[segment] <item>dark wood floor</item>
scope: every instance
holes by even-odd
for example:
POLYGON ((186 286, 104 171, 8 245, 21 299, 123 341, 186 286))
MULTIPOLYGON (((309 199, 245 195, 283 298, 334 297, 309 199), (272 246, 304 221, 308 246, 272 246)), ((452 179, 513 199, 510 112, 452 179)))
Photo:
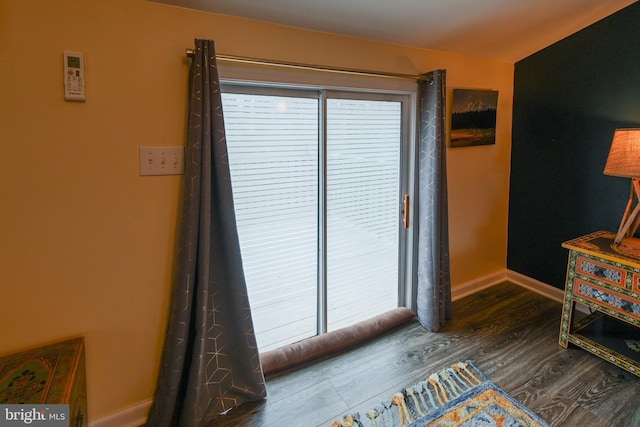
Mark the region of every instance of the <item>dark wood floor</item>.
POLYGON ((628 426, 639 405, 640 379, 578 348, 564 349, 557 344, 561 309, 561 304, 510 283, 504 283, 454 302, 454 318, 440 333, 429 333, 413 322, 403 325, 368 343, 336 356, 328 358, 267 378, 268 399, 263 402, 246 404, 219 418, 212 426, 292 426, 303 427, 326 426, 346 412, 369 409, 396 392, 457 361, 470 360, 490 379, 513 397, 522 402, 553 426, 610 427, 628 426))

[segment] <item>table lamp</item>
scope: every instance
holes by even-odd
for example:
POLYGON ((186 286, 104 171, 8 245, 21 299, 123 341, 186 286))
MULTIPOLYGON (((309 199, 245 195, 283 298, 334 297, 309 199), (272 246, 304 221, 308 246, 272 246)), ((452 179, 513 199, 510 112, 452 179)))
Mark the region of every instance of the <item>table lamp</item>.
POLYGON ((631 188, 628 202, 625 210, 615 239, 613 244, 619 244, 623 238, 633 236, 640 224, 640 219, 638 215, 640 212, 640 128, 630 128, 628 129, 619 129, 615 130, 604 172, 607 175, 631 178, 631 188))

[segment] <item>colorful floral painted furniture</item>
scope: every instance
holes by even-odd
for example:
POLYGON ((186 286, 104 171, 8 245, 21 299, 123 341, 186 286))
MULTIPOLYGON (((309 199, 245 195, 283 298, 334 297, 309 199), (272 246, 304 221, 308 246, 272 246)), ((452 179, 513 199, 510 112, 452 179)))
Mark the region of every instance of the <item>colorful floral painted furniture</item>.
POLYGON ((640 239, 632 238, 625 239, 618 245, 614 245, 615 233, 604 231, 599 231, 563 243, 562 246, 569 249, 569 255, 559 341, 560 345, 566 348, 571 343, 592 353, 640 377, 640 239), (590 314, 576 320, 576 303, 585 306, 590 314))
POLYGON ((0 357, 0 404, 69 404, 69 427, 83 427, 88 425, 84 346, 83 338, 79 337, 0 357))

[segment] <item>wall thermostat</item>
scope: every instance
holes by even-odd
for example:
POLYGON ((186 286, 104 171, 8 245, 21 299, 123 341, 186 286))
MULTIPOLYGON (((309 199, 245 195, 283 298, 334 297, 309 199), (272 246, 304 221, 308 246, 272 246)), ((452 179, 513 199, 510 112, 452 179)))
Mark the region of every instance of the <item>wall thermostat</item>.
POLYGON ((65 100, 74 101, 86 101, 85 90, 85 84, 84 67, 83 54, 78 52, 68 52, 64 51, 64 92, 65 100))

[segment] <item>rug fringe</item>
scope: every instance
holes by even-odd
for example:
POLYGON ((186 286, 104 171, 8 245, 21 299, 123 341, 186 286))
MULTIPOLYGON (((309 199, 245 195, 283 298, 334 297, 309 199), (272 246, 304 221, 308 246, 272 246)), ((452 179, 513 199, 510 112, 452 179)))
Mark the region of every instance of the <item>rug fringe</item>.
MULTIPOLYGON (((430 376, 424 380, 395 394, 390 400, 384 401, 365 414, 373 427, 405 427, 416 419, 422 417, 445 404, 462 393, 487 380, 480 370, 474 366, 471 360, 458 362, 430 376)), ((335 420, 330 427, 364 427, 359 413, 345 415, 342 421, 335 420)))

